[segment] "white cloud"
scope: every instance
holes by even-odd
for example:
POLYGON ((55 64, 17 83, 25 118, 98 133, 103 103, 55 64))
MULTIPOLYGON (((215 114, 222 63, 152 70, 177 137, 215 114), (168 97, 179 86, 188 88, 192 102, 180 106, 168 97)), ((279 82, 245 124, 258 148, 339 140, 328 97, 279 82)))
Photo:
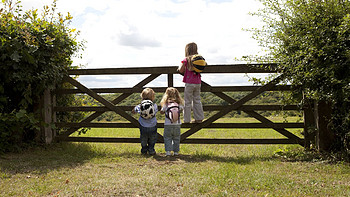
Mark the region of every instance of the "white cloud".
POLYGON ((133 47, 137 49, 144 49, 144 47, 160 47, 161 45, 161 43, 155 39, 153 38, 148 38, 144 36, 138 32, 134 32, 136 33, 127 34, 121 33, 118 36, 118 43, 122 46, 128 46, 133 47))
MULTIPOLYGON (((255 54, 260 50, 256 41, 252 39, 250 33, 241 30, 244 28, 254 27, 260 24, 252 17, 247 12, 252 12, 260 8, 260 2, 253 0, 176 0, 98 0, 57 0, 57 6, 60 12, 65 13, 70 12, 73 17, 72 27, 82 31, 79 38, 87 41, 86 47, 81 60, 75 59, 74 64, 84 64, 88 68, 102 68, 140 66, 172 66, 179 65, 184 56, 184 47, 189 42, 197 42, 200 53, 204 56, 209 64, 230 64, 235 63, 235 57, 239 58, 245 55, 255 54)), ((24 8, 40 8, 45 4, 51 4, 51 1, 43 0, 22 0, 24 8)), ((214 77, 207 77, 208 82, 224 84, 220 77, 220 82, 214 77)))

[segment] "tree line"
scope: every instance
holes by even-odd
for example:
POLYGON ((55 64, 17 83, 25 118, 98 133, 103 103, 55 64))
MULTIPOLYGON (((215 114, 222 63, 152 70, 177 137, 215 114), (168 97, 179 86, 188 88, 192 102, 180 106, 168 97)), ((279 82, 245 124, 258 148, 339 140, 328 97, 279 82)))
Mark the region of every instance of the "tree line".
MULTIPOLYGON (((248 102, 247 105, 286 105, 283 99, 286 95, 280 92, 267 92, 248 102)), ((209 92, 201 92, 201 101, 204 106, 211 105, 228 105, 230 104, 226 101, 209 92)), ((302 117, 302 111, 261 111, 260 114, 266 117, 273 116, 279 116, 283 117, 290 116, 295 116, 302 117)), ((104 106, 95 100, 91 97, 87 95, 76 95, 76 100, 79 101, 75 106, 104 106)), ((134 93, 117 105, 120 106, 129 106, 133 107, 141 103, 141 98, 138 93, 134 93)), ((109 111, 111 112, 106 112, 99 116, 95 121, 100 122, 108 122, 119 121, 124 120, 119 116, 115 114, 117 113, 109 111)), ((229 113, 224 117, 231 118, 235 118, 250 117, 242 111, 237 110, 229 113)), ((227 92, 226 94, 236 100, 243 98, 248 92, 227 92)), ((105 99, 110 101, 118 97, 120 94, 117 93, 113 94, 101 94, 105 99)), ((159 104, 162 97, 162 93, 156 93, 154 103, 159 104)), ((204 116, 209 117, 217 112, 215 111, 206 111, 204 116)), ((164 119, 164 117, 158 114, 158 119, 160 120, 164 119)), ((74 114, 78 114, 81 112, 70 112, 74 114)), ((136 118, 138 118, 137 115, 132 115, 136 118)))

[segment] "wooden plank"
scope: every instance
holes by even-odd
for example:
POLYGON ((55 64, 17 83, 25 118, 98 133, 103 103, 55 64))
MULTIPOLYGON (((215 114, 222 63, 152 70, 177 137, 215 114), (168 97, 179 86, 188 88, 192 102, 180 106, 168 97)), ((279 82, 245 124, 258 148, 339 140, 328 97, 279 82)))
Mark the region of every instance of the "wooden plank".
MULTIPOLYGON (((299 107, 296 105, 285 105, 287 106, 279 105, 244 105, 240 107, 236 110, 245 111, 276 111, 285 110, 283 111, 290 110, 299 110, 299 107)), ((110 111, 107 107, 87 106, 81 106, 77 107, 74 106, 70 107, 54 107, 54 111, 59 112, 70 112, 83 111, 85 112, 90 111, 103 112, 110 111)), ((203 110, 206 111, 218 111, 224 109, 228 105, 206 105, 208 106, 203 106, 203 110)), ((133 106, 119 106, 122 110, 126 111, 130 111, 135 107, 133 106)), ((162 106, 158 106, 158 110, 160 110, 162 106)))
MULTIPOLYGON (((76 142, 92 142, 111 143, 140 143, 140 138, 121 138, 103 137, 71 137, 61 136, 57 136, 56 139, 57 141, 76 142)), ((158 137, 157 139, 157 143, 164 143, 163 138, 159 133, 157 133, 158 137)))
POLYGON ((140 143, 140 138, 115 138, 97 137, 64 137, 60 136, 56 139, 60 141, 73 142, 94 142, 111 143, 140 143))
POLYGON ((166 66, 168 67, 162 66, 164 67, 139 67, 119 68, 112 68, 92 69, 81 69, 69 70, 68 73, 70 75, 128 75, 133 74, 131 75, 148 74, 171 74, 176 73, 177 67, 173 66, 166 66))
MULTIPOLYGON (((142 91, 143 89, 142 87, 139 87, 135 88, 91 88, 91 90, 97 93, 138 93, 142 91)), ((55 91, 55 93, 60 95, 61 94, 80 94, 84 93, 84 92, 78 89, 59 89, 55 91)))
MULTIPOLYGON (((132 74, 136 75, 141 74, 175 74, 179 72, 177 72, 178 66, 162 66, 158 67, 140 67, 118 68, 114 68, 92 69, 79 69, 69 70, 68 73, 70 75, 123 75, 132 74)), ((272 73, 276 72, 275 67, 276 69, 276 64, 225 64, 221 65, 208 65, 202 73, 272 73), (267 69, 252 68, 260 65, 264 65, 267 69), (268 68, 267 67, 272 67, 268 68)))
MULTIPOLYGON (((270 128, 274 129, 289 128, 303 128, 304 126, 304 124, 302 123, 298 123, 292 122, 290 123, 273 123, 273 125, 268 125, 264 123, 212 123, 209 125, 204 128, 270 128)), ((194 126, 196 124, 189 123, 185 123, 181 125, 181 128, 190 128, 194 126)))
POLYGON ((182 141, 181 140, 181 144, 296 144, 295 141, 288 139, 211 139, 193 138, 188 138, 182 141))
MULTIPOLYGON (((196 138, 189 138, 181 142, 181 144, 295 144, 293 140, 287 139, 216 139, 196 138)), ((59 141, 80 142, 91 142, 112 143, 140 143, 140 139, 138 138, 124 138, 102 137, 57 137, 59 141)), ((163 143, 158 141, 157 141, 157 143, 163 143)))
MULTIPOLYGON (((230 129, 235 128, 272 128, 276 129, 281 128, 303 128, 305 124, 301 123, 273 123, 272 127, 269 125, 262 123, 212 123, 205 127, 203 128, 226 128, 230 129)), ((103 123, 97 122, 99 123, 56 123, 56 127, 59 128, 80 128, 84 127, 91 128, 139 128, 137 127, 131 123, 103 123)), ((197 125, 195 124, 187 123, 183 123, 180 128, 191 128, 197 125)), ((164 124, 162 123, 158 123, 156 128, 164 128, 164 124)))
MULTIPOLYGON (((262 86, 214 86, 216 87, 208 86, 202 86, 201 91, 202 92, 239 92, 254 91, 260 87, 262 86)), ((143 90, 142 86, 137 88, 91 88, 91 90, 97 93, 138 93, 142 91, 143 90)), ((84 92, 78 89, 59 89, 55 91, 55 94, 79 94, 84 93, 84 92)), ((270 91, 289 91, 293 90, 293 87, 289 85, 277 85, 270 89, 270 91)), ((167 87, 148 87, 151 88, 156 92, 161 93, 165 92, 165 91, 167 87)), ((180 92, 184 92, 184 87, 174 87, 177 88, 180 92)), ((168 86, 171 87, 173 86, 168 86)))

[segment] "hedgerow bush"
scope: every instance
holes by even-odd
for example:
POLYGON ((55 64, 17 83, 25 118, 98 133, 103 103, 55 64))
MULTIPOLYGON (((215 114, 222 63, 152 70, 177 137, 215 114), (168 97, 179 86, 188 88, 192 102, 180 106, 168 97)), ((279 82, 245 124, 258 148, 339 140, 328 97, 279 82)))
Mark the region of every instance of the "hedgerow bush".
POLYGON ((62 85, 62 80, 68 69, 76 68, 72 64, 72 58, 75 56, 81 57, 78 53, 83 47, 83 42, 77 42, 76 40, 78 33, 75 29, 69 28, 72 17, 69 13, 65 16, 57 12, 56 2, 54 1, 51 6, 44 6, 40 12, 36 9, 23 11, 19 0, 2 0, 2 7, 0 10, 0 38, 1 42, 0 49, 0 143, 0 152, 10 151, 20 147, 22 143, 34 141, 37 136, 37 131, 41 123, 39 105, 41 97, 45 89, 53 89, 62 85))
POLYGON ((330 0, 326 1, 306 0, 260 0, 265 7, 255 14, 261 17, 264 25, 260 28, 253 29, 254 37, 266 50, 266 54, 256 58, 251 58, 250 61, 269 62, 277 62, 279 71, 284 74, 285 80, 299 89, 298 93, 304 92, 304 100, 300 103, 305 103, 308 99, 312 99, 316 101, 325 101, 331 104, 332 110, 331 119, 328 126, 333 130, 335 137, 335 141, 330 151, 335 153, 339 153, 350 159, 350 11, 350 1, 346 0, 330 0))

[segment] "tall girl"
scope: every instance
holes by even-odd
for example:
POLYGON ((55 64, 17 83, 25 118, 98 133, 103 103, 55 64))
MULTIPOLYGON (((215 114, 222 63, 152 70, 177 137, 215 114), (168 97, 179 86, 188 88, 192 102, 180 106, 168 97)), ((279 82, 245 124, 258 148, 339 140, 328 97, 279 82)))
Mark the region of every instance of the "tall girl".
POLYGON ((181 131, 180 133, 181 127, 180 113, 183 109, 183 104, 184 102, 179 92, 176 88, 171 87, 167 88, 164 94, 160 103, 162 108, 161 109, 160 113, 166 115, 165 119, 164 128, 164 135, 163 133, 166 156, 170 156, 171 155, 171 151, 173 151, 175 156, 179 154, 180 148, 180 137, 181 131))
POLYGON ((186 45, 185 50, 185 58, 182 62, 182 64, 178 69, 181 74, 184 74, 183 81, 185 84, 184 97, 185 101, 184 112, 184 123, 188 123, 191 122, 191 109, 193 109, 193 113, 194 119, 193 123, 200 123, 203 121, 204 117, 203 109, 201 101, 200 93, 201 85, 201 77, 200 73, 194 72, 193 66, 191 60, 191 56, 198 54, 197 47, 196 43, 193 42, 186 45))

